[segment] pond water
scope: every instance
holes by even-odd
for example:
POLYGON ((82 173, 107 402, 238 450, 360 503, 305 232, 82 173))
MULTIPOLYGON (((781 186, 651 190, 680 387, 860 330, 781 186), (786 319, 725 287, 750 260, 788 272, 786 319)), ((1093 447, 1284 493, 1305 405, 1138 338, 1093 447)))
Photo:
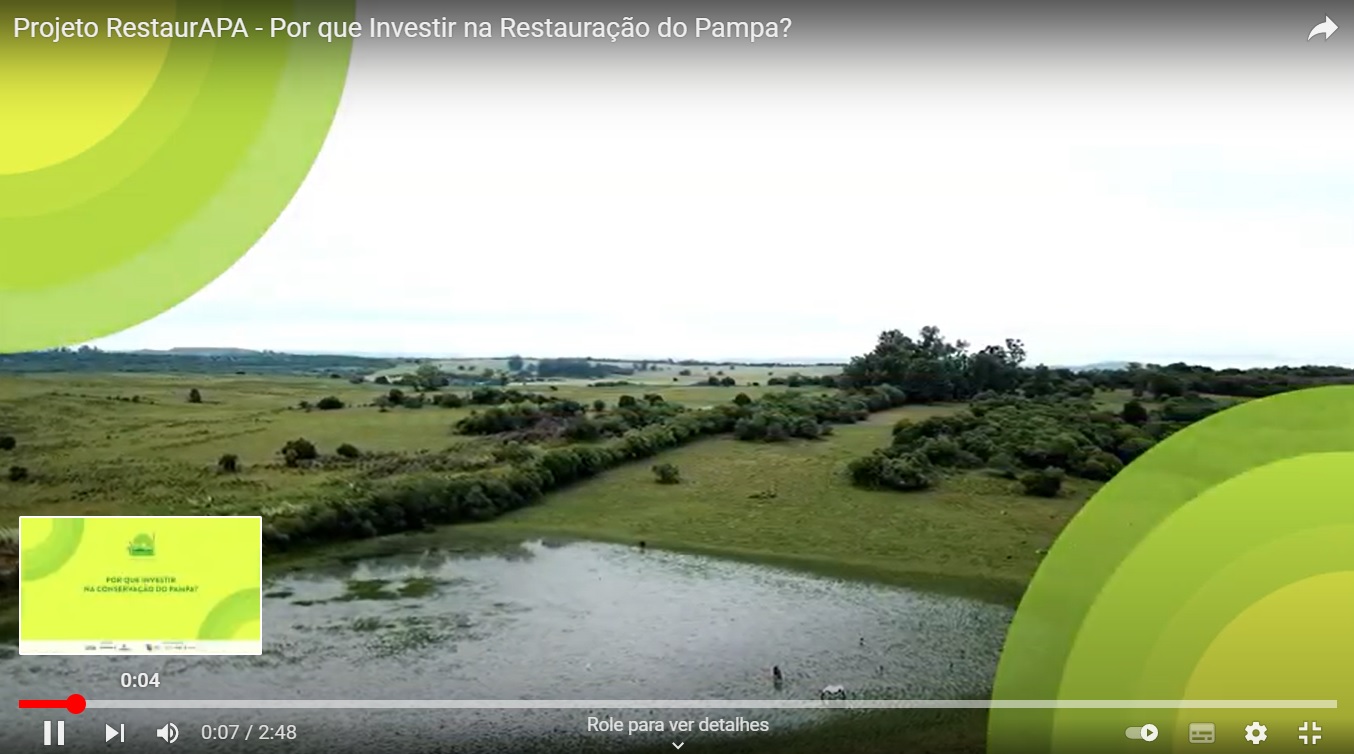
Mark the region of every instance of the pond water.
MULTIPOLYGON (((613 545, 531 542, 491 550, 455 551, 440 546, 269 575, 264 608, 265 654, 240 658, 24 658, 7 651, 0 663, 2 697, 60 697, 77 691, 92 699, 564 699, 816 699, 826 685, 842 685, 853 698, 960 698, 987 694, 1010 613, 1006 608, 909 590, 819 578, 757 565, 613 545), (124 690, 117 681, 122 672, 159 672, 160 689, 124 690), (771 667, 780 666, 785 682, 774 687, 771 667)), ((124 725, 128 743, 155 744, 155 729, 173 721, 181 733, 171 752, 235 750, 262 744, 203 742, 200 728, 209 724, 269 725, 296 724, 298 739, 274 744, 296 752, 462 752, 528 750, 548 736, 553 752, 577 747, 564 742, 635 744, 641 735, 585 734, 587 717, 766 720, 774 731, 845 712, 826 710, 448 710, 444 709, 318 710, 161 710, 91 709, 67 722, 66 751, 106 750, 104 724, 124 725)), ((41 742, 43 713, 0 711, 0 751, 26 751, 41 742)), ((667 734, 642 739, 649 742, 701 737, 667 734)))

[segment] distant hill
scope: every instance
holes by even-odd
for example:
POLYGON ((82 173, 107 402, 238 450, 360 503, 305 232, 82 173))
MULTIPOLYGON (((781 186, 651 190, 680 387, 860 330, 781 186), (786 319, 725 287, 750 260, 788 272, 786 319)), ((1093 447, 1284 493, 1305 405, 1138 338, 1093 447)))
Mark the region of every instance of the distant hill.
POLYGON ((0 372, 23 373, 50 372, 128 372, 328 375, 337 374, 346 376, 370 373, 396 366, 395 360, 343 355, 302 355, 229 348, 179 348, 161 351, 148 350, 129 352, 104 351, 94 348, 82 347, 77 349, 58 349, 17 354, 0 354, 0 372))
POLYGON ((1091 371, 1102 371, 1123 370, 1128 368, 1130 362, 1126 361, 1107 361, 1070 367, 1066 367, 1074 372, 1091 371))
POLYGON ((238 356, 262 354, 267 352, 252 349, 221 347, 176 347, 167 349, 140 349, 129 353, 152 355, 175 355, 213 357, 224 356, 238 356))

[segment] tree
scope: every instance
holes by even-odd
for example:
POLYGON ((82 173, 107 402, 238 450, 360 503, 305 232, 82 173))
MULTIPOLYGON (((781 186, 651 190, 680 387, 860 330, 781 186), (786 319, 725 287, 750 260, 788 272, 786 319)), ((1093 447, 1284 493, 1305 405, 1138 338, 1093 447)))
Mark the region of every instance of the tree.
POLYGON ((745 406, 752 403, 752 399, 745 393, 739 393, 733 398, 733 402, 737 405, 741 406, 745 406))
POLYGON ((199 390, 196 388, 192 388, 189 392, 187 401, 193 404, 198 404, 202 403, 202 397, 199 390))
POLYGON ((7 435, 2 435, 0 438, 0 451, 10 451, 15 449, 17 442, 13 436, 7 435))
POLYGON ((507 360, 507 369, 513 372, 519 372, 523 370, 524 366, 524 359, 519 355, 512 355, 507 360))
POLYGON ((375 384, 384 385, 389 385, 390 383, 389 379, 385 375, 381 375, 376 377, 373 381, 375 384))
POLYGON ((27 468, 22 466, 10 466, 8 473, 8 477, 11 482, 22 482, 29 478, 29 472, 27 468))
POLYGON ((1183 396, 1185 390, 1185 386, 1180 378, 1174 374, 1163 371, 1155 371, 1147 378, 1147 390, 1158 399, 1183 396))
POLYGON ((427 391, 434 391, 448 384, 449 380, 438 366, 432 363, 426 363, 419 366, 415 372, 414 378, 416 389, 427 391))
POLYGON ((605 401, 601 399, 597 399, 593 401, 593 407, 594 411, 598 412, 602 412, 606 409, 607 405, 605 401))
POLYGON ((334 396, 328 396, 321 399, 316 403, 316 407, 321 410, 335 410, 344 408, 345 404, 338 398, 334 396))
POLYGON ((239 460, 237 455, 229 453, 222 455, 218 461, 218 466, 221 471, 225 473, 236 473, 239 469, 239 460))
POLYGON ((1142 403, 1137 400, 1131 400, 1125 403, 1121 411, 1121 417, 1125 422, 1137 426, 1145 425, 1150 419, 1150 413, 1142 403))
POLYGON ((354 459, 361 456, 360 450, 351 444, 347 443, 339 445, 336 450, 336 454, 347 459, 354 459))

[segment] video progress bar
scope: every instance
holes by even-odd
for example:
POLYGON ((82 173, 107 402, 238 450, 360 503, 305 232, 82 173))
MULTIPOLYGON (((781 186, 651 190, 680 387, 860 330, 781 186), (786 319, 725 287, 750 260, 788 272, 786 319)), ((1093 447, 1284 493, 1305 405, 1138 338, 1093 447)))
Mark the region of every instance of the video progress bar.
POLYGON ((669 700, 296 700, 101 700, 91 699, 86 702, 89 709, 246 709, 267 710, 290 709, 458 709, 503 710, 538 709, 544 710, 725 709, 743 710, 842 709, 1254 709, 1337 709, 1337 700, 981 700, 961 699, 939 700, 729 700, 701 699, 669 700))

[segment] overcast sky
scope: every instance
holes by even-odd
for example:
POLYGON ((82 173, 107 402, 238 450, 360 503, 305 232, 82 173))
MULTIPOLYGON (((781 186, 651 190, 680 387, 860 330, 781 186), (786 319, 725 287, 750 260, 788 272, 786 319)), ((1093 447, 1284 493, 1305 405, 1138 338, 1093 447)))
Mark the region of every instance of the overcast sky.
POLYGON ((812 59, 637 60, 627 70, 595 59, 523 61, 468 70, 381 55, 359 43, 338 117, 310 178, 266 237, 218 281, 168 314, 96 344, 105 348, 224 346, 310 351, 685 357, 844 357, 869 349, 880 330, 931 325, 978 344, 1021 337, 1036 360, 1065 365, 1111 359, 1354 363, 1354 317, 1349 316, 1354 225, 1354 91, 1349 73, 1312 53, 1285 66, 1235 66, 1200 55, 1170 64, 1010 55, 929 65, 923 53, 812 59))

